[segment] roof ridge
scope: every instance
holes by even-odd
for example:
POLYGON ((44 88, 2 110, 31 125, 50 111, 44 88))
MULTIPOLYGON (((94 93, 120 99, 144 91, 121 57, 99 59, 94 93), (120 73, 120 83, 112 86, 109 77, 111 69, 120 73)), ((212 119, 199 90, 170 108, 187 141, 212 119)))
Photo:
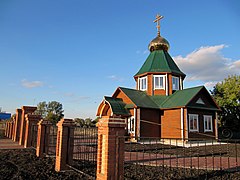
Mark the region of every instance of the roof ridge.
MULTIPOLYGON (((129 88, 119 86, 118 88, 123 89, 133 90, 136 91, 140 91, 140 90, 129 88)), ((143 92, 142 90, 141 92, 143 92)))
POLYGON ((157 51, 154 51, 153 54, 153 58, 151 58, 151 64, 150 69, 154 68, 153 67, 153 61, 155 58, 157 51))
POLYGON ((169 101, 171 101, 171 99, 172 99, 180 93, 183 93, 185 91, 186 92, 188 90, 198 89, 194 96, 188 100, 185 104, 186 106, 192 99, 192 98, 196 96, 196 94, 198 94, 200 91, 204 86, 196 86, 198 87, 193 87, 186 89, 176 91, 171 95, 167 97, 170 97, 166 99, 161 105, 161 106, 165 106, 163 105, 169 101))
POLYGON ((163 51, 164 55, 165 55, 164 58, 167 64, 169 69, 171 69, 170 65, 169 64, 168 58, 165 57, 167 56, 165 51, 163 51))
POLYGON ((138 107, 146 107, 155 108, 159 108, 158 104, 153 101, 153 100, 150 95, 149 95, 144 91, 133 89, 132 89, 121 87, 118 88, 132 101, 133 105, 134 104, 138 107))
MULTIPOLYGON (((186 90, 199 88, 206 87, 204 85, 201 85, 197 86, 184 89, 182 90, 186 90)), ((181 89, 180 91, 182 91, 181 89)), ((176 92, 178 92, 177 90, 176 92)))

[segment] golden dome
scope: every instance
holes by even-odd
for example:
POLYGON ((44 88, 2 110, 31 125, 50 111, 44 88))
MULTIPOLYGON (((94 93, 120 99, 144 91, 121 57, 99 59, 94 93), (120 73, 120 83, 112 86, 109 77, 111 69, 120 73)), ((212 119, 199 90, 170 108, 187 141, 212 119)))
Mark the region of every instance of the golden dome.
POLYGON ((168 50, 170 47, 169 42, 164 38, 159 35, 157 37, 152 40, 149 44, 148 48, 150 51, 151 52, 157 50, 161 50, 168 51, 168 50))

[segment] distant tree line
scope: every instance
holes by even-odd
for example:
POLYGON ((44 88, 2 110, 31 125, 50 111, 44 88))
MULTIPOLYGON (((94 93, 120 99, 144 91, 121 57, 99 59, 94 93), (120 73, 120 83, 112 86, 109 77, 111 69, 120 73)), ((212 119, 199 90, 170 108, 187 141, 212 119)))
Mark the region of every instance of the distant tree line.
POLYGON ((74 118, 74 120, 77 126, 84 127, 96 127, 96 123, 98 122, 99 118, 98 117, 94 119, 94 120, 90 118, 82 119, 84 118, 74 118))
MULTIPOLYGON (((44 102, 39 102, 37 105, 37 109, 34 113, 34 114, 41 115, 43 119, 49 120, 50 121, 54 124, 55 124, 64 117, 63 111, 64 113, 63 106, 60 102, 55 101, 51 101, 47 103, 46 101, 42 101, 44 102)), ((94 119, 94 120, 90 118, 82 119, 84 118, 74 118, 74 120, 77 126, 84 127, 95 127, 97 122, 99 118, 94 119)))

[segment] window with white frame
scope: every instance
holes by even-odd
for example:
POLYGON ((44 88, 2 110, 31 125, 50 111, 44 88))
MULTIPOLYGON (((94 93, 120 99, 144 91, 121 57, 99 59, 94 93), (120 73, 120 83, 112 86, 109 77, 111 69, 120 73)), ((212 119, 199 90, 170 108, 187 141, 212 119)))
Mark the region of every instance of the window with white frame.
POLYGON ((204 132, 212 132, 213 131, 212 122, 212 116, 208 115, 204 115, 204 132))
POLYGON ((154 89, 165 89, 165 76, 163 75, 156 75, 152 76, 154 77, 154 89))
POLYGON ((179 90, 179 77, 177 77, 173 76, 172 79, 172 89, 175 90, 179 90))
POLYGON ((189 131, 195 132, 193 131, 198 132, 199 130, 198 119, 198 115, 196 114, 189 114, 189 131))
POLYGON ((128 133, 130 133, 134 134, 135 132, 135 121, 134 116, 132 116, 127 119, 128 123, 128 133))
POLYGON ((144 77, 140 78, 139 79, 139 90, 143 90, 141 91, 147 90, 147 76, 144 77))

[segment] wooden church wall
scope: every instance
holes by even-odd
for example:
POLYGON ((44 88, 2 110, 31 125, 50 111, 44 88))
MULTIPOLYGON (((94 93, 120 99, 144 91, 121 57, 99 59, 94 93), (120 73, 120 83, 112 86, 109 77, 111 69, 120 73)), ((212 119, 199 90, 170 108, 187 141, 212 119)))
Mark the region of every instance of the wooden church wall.
POLYGON ((181 109, 172 109, 168 110, 164 110, 164 113, 162 117, 161 118, 161 122, 162 126, 161 131, 161 137, 164 138, 181 138, 181 109))
POLYGON ((140 136, 143 137, 160 137, 161 133, 161 128, 160 123, 161 125, 161 119, 160 110, 141 108, 140 111, 140 136))
POLYGON ((199 132, 197 133, 193 132, 189 132, 188 134, 188 138, 194 138, 211 139, 215 139, 215 120, 216 116, 215 115, 215 111, 204 110, 200 109, 196 109, 188 108, 187 113, 188 111, 187 119, 188 117, 188 125, 189 123, 189 114, 198 114, 198 120, 199 128, 199 132), (211 115, 212 117, 213 132, 204 132, 204 115, 211 115))

